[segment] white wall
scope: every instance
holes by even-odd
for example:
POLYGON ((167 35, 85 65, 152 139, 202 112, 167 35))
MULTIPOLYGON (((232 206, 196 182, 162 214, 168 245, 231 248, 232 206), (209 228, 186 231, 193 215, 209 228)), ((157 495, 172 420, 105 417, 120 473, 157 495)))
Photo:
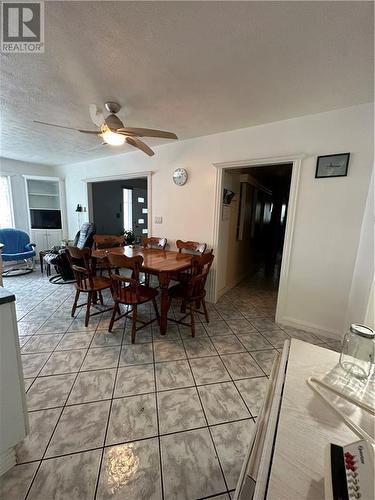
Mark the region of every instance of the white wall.
POLYGON ((346 324, 347 328, 352 322, 361 323, 365 323, 374 329, 374 297, 373 293, 374 283, 374 184, 374 180, 372 176, 368 193, 367 199, 360 235, 358 251, 353 276, 348 304, 346 319, 346 324))
POLYGON ((4 175, 9 175, 11 180, 12 195, 13 201, 14 222, 16 228, 21 229, 25 231, 29 231, 29 224, 28 220, 26 190, 25 181, 22 175, 51 176, 55 176, 56 172, 55 168, 50 166, 28 163, 4 158, 0 158, 0 173, 4 175))
MULTIPOLYGON (((249 273, 251 262, 251 248, 250 231, 245 231, 242 241, 237 239, 237 228, 240 205, 240 194, 241 184, 240 179, 242 174, 238 172, 233 172, 225 170, 223 173, 223 187, 236 193, 230 205, 222 207, 223 212, 221 214, 218 246, 220 249, 219 261, 216 266, 220 269, 217 279, 218 296, 220 296, 237 284, 249 273)), ((246 205, 253 203, 251 198, 246 200, 246 205)))
POLYGON ((305 155, 302 165, 286 306, 286 317, 297 325, 321 330, 339 337, 344 332, 345 316, 357 252, 362 220, 373 160, 373 108, 371 103, 349 108, 183 141, 158 147, 155 156, 150 158, 139 151, 109 158, 59 167, 58 171, 66 178, 69 233, 72 238, 77 228, 74 207, 79 203, 87 206, 86 185, 82 179, 152 170, 152 216, 163 216, 163 225, 152 225, 151 231, 172 240, 179 238, 205 241, 212 245, 216 170, 212 164, 228 161, 263 158, 301 153, 305 155), (344 178, 314 179, 317 155, 350 151, 351 157, 348 176, 344 178), (174 186, 171 173, 178 167, 186 168, 189 173, 188 183, 182 187, 174 186))

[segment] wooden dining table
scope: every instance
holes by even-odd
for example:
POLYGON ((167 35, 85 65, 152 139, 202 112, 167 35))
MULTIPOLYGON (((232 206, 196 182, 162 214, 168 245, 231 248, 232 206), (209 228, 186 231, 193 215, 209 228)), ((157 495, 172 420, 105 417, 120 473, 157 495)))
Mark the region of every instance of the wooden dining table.
POLYGON ((143 256, 143 265, 142 270, 147 273, 158 276, 161 293, 160 328, 161 335, 165 335, 167 330, 169 302, 168 289, 172 276, 177 273, 191 268, 191 262, 193 255, 171 251, 157 249, 145 248, 138 246, 127 246, 123 247, 117 247, 108 249, 92 250, 92 257, 96 259, 103 259, 108 254, 125 255, 128 257, 143 256))

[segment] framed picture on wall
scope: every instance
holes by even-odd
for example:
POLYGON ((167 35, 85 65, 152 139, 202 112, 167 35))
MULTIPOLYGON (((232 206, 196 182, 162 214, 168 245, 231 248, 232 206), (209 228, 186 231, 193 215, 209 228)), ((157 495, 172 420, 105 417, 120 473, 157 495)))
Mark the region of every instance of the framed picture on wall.
POLYGON ((337 154, 318 156, 317 161, 315 176, 315 178, 338 177, 347 176, 350 153, 341 153, 337 154))

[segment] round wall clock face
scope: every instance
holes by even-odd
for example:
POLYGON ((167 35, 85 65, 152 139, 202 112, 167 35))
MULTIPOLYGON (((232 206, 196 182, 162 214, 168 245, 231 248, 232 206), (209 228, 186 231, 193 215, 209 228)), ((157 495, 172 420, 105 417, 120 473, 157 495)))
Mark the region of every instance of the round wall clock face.
POLYGON ((181 186, 185 184, 187 180, 188 176, 187 172, 185 169, 179 168, 175 170, 173 174, 173 180, 176 185, 181 186))

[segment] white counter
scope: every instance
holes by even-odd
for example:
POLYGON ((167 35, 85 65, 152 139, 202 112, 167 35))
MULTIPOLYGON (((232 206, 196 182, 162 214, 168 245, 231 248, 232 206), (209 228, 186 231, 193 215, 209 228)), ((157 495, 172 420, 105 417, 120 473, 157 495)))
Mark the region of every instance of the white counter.
MULTIPOLYGON (((269 407, 269 417, 265 419, 264 444, 253 448, 245 463, 243 472, 252 468, 248 464, 257 461, 261 464, 256 479, 252 472, 247 474, 256 480, 254 499, 261 500, 324 500, 324 455, 327 444, 332 443, 344 445, 361 439, 350 430, 344 422, 327 403, 307 385, 307 379, 312 376, 321 377, 337 369, 339 353, 294 339, 284 347, 283 357, 273 383, 275 390, 271 397, 269 407)), ((360 408, 332 395, 331 397, 350 418, 370 435, 374 434, 374 417, 360 408)), ((374 380, 366 388, 366 394, 373 393, 374 380)), ((239 496, 240 500, 251 497, 246 493, 239 496)), ((245 474, 239 484, 246 484, 245 474)))

